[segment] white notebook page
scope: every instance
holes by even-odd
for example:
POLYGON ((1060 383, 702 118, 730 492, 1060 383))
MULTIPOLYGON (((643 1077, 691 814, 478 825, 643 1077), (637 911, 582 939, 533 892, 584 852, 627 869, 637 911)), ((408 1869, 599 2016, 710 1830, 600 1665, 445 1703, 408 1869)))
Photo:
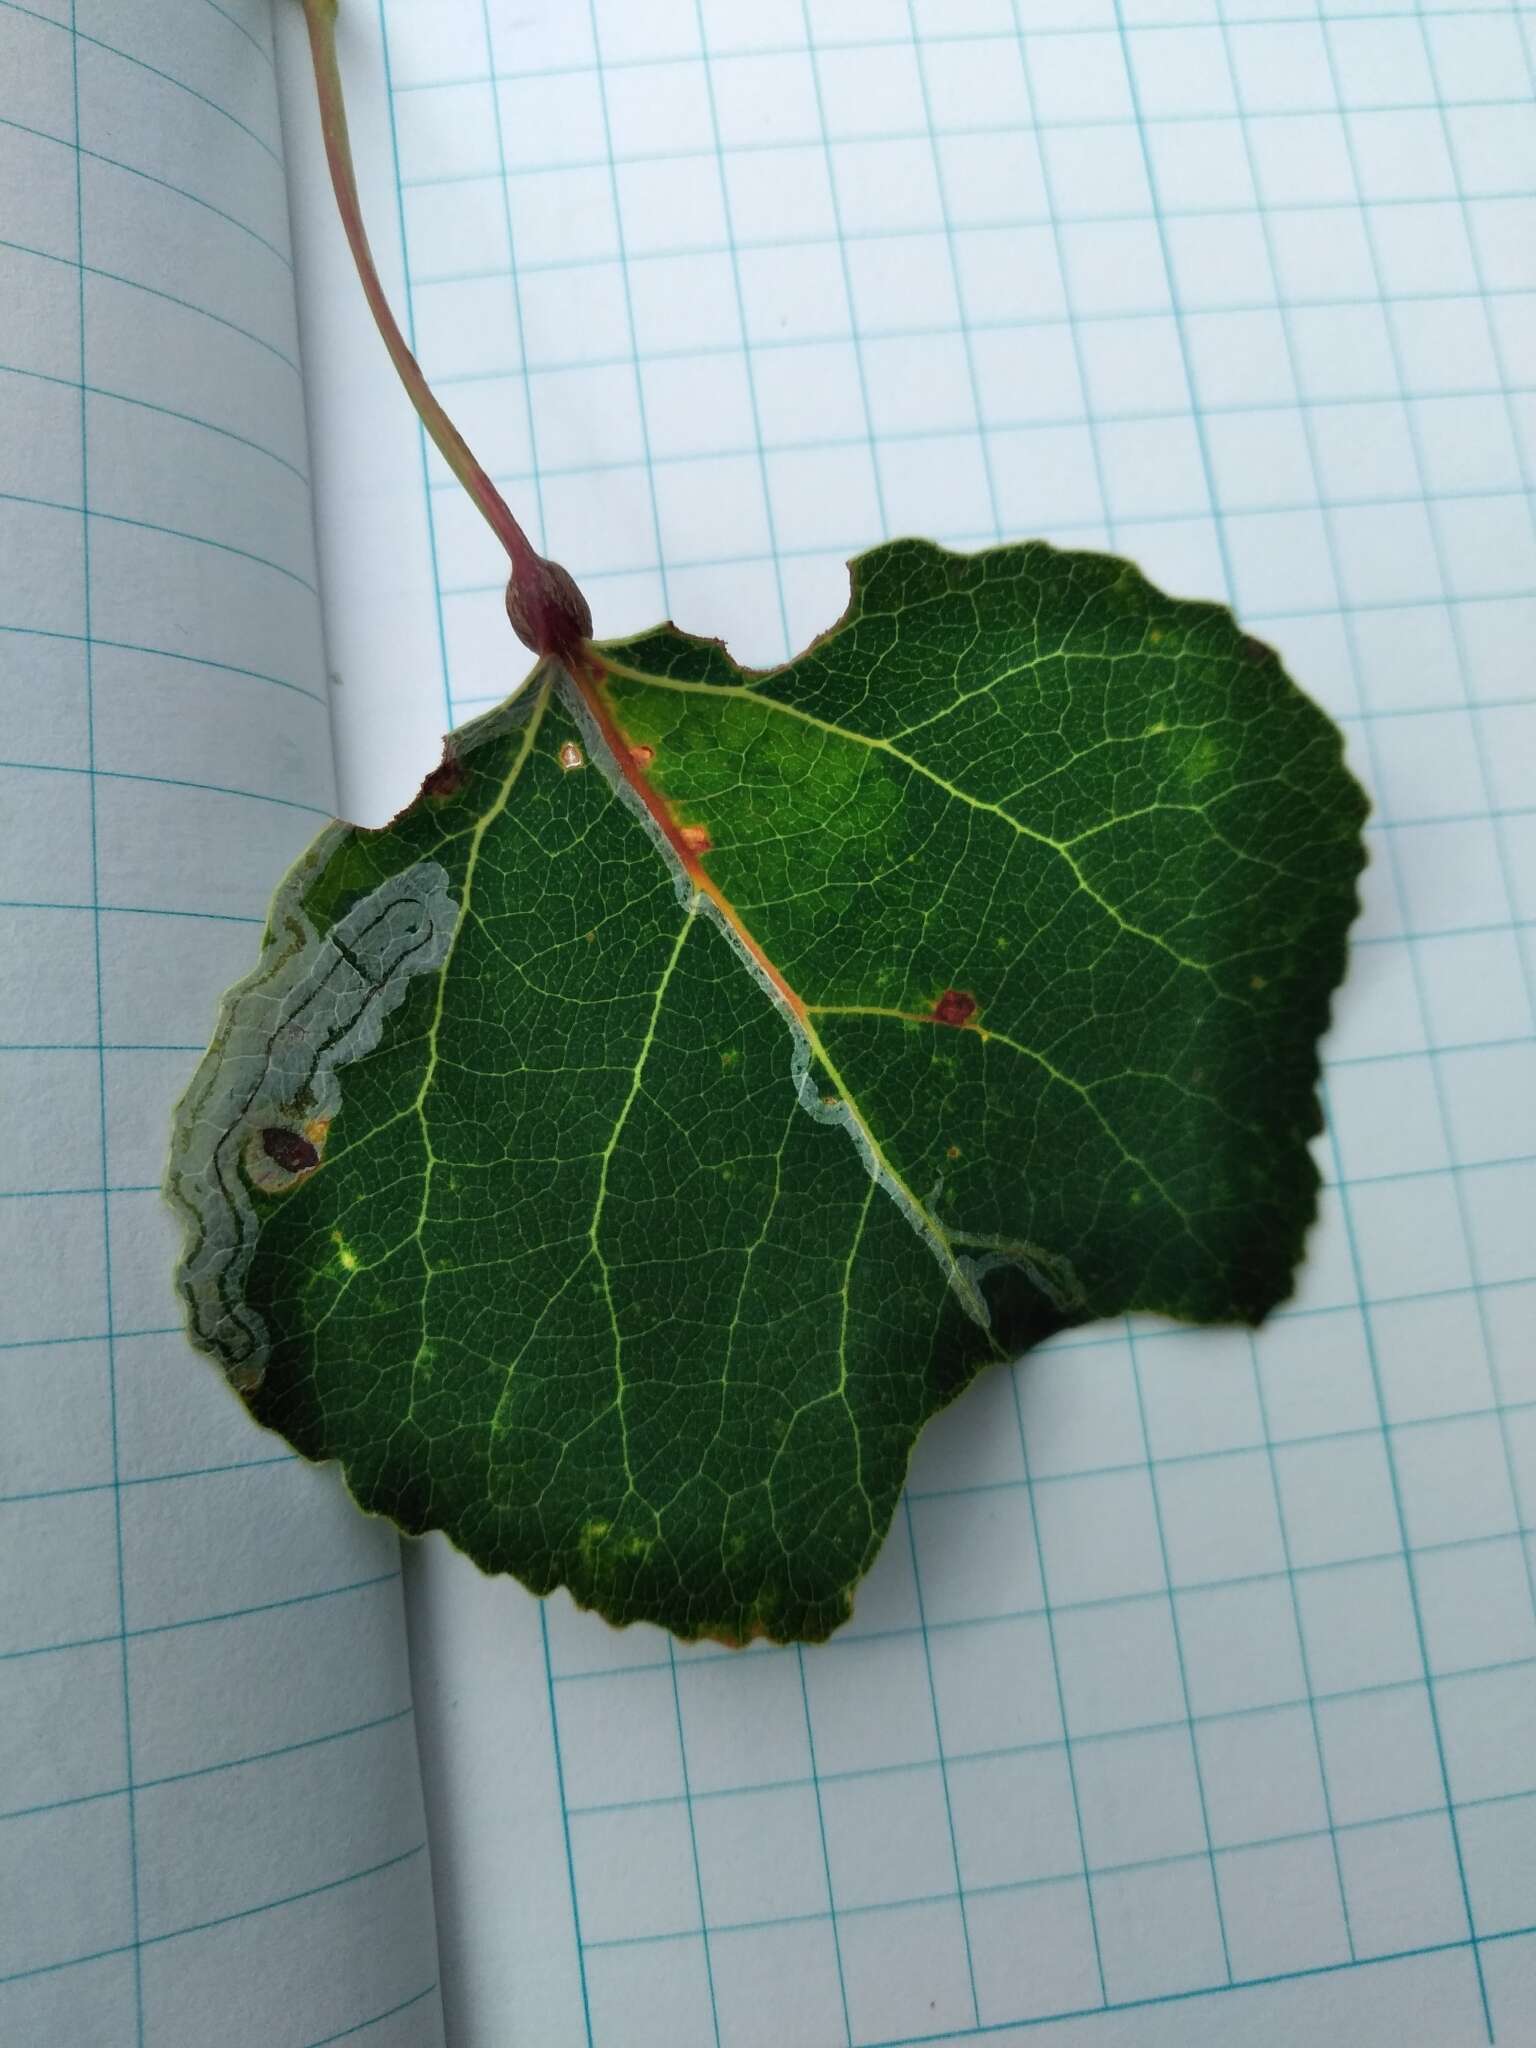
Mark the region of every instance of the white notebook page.
MULTIPOLYGON (((888 1546, 845 1631, 817 1650, 690 1651, 485 1581, 434 1540, 412 1560, 415 1640, 451 2038, 465 2048, 846 2048, 917 2042, 1528 2042, 1536 2009, 1536 1303, 1536 1049, 1532 1043, 1532 395, 1536 164, 1529 18, 1516 9, 1301 0, 687 0, 383 1, 350 9, 344 41, 371 224, 427 370, 518 511, 589 591, 601 634, 671 615, 760 662, 800 645, 842 607, 846 556, 889 532, 920 531, 962 547, 1030 534, 1126 552, 1173 590, 1228 597, 1342 722, 1375 802, 1365 908, 1329 1052, 1323 1210, 1295 1301, 1256 1338, 1140 1323, 1081 1331, 980 1384, 924 1438, 888 1546)), ((367 347, 340 272, 304 277, 330 587, 388 593, 399 652, 363 614, 332 613, 349 802, 381 818, 434 758, 436 728, 499 697, 522 662, 501 615, 498 550, 417 435, 385 455, 370 373, 324 355, 325 331, 367 347), (354 554, 330 494, 362 459, 400 519, 354 554), (368 730, 367 775, 347 774, 353 731, 368 730)), ((318 261, 327 201, 316 187, 301 222, 318 261)))
POLYGON ((170 1281, 176 1233, 158 1192, 173 1104, 210 1032, 220 991, 253 962, 271 888, 335 803, 269 9, 253 0, 58 0, 27 6, 0 4, 0 1287, 0 2041, 23 2048, 309 2048, 345 2038, 411 2048, 440 2039, 432 1907, 394 1536, 355 1513, 336 1478, 293 1461, 187 1347, 170 1281))

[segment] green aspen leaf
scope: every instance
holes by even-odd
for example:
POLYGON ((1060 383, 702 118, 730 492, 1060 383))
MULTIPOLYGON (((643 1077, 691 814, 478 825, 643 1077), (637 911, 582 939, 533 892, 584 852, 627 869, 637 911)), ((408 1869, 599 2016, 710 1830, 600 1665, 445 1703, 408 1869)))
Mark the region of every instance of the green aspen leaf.
POLYGON ((1136 1310, 1203 1321, 1258 1321, 1289 1292, 1316 1201, 1317 1053, 1355 910, 1365 803, 1330 722, 1220 607, 1165 598, 1124 562, 1029 543, 967 557, 900 540, 860 559, 844 619, 792 664, 757 674, 671 627, 537 669, 510 703, 456 735, 416 801, 385 830, 330 827, 281 887, 256 971, 226 998, 214 1042, 178 1112, 167 1190, 187 1224, 180 1280, 195 1343, 219 1360, 255 1415, 312 1459, 339 1459, 356 1499, 413 1532, 439 1527, 483 1567, 688 1637, 820 1639, 840 1622, 886 1531, 919 1429, 982 1368, 1080 1320, 1136 1310))

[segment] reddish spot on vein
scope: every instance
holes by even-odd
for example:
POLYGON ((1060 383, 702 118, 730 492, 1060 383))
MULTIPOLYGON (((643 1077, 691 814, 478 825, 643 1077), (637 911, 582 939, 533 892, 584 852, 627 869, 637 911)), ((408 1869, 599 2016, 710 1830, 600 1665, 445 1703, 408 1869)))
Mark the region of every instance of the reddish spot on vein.
POLYGON ((712 840, 706 827, 698 824, 679 827, 678 838, 681 846, 688 853, 696 855, 712 851, 712 840))
POLYGON ((947 988, 936 1002, 931 1014, 934 1022, 959 1027, 968 1024, 974 1017, 978 1007, 976 999, 970 992, 947 988))

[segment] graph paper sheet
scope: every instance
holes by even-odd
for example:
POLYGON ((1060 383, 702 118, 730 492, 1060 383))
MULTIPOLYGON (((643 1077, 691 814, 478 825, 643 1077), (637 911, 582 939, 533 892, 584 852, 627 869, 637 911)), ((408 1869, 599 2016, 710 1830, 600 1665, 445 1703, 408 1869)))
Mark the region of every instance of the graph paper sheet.
POLYGON ((847 1630, 818 1650, 687 1651, 481 1579, 434 1541, 411 1558, 413 1723, 393 1543, 244 1421, 170 1327, 170 1233, 155 1196, 166 1117, 224 985, 249 961, 271 883, 333 801, 328 689, 343 810, 377 821, 415 787, 443 726, 503 695, 522 667, 501 617, 497 555, 395 397, 335 247, 301 67, 285 64, 283 146, 259 0, 0 0, 0 309, 4 887, 5 1188, 0 1200, 0 2041, 426 2048, 439 2038, 433 1910, 454 2048, 840 2048, 979 2040, 1098 2044, 1536 2040, 1536 1049, 1532 1029, 1536 139, 1530 18, 1516 10, 1212 0, 559 0, 346 0, 345 52, 369 222, 428 369, 517 508, 584 583, 606 634, 671 614, 759 661, 793 650, 841 609, 848 554, 899 530, 969 546, 1030 534, 1124 551, 1172 590, 1226 597, 1342 722, 1375 804, 1364 917, 1329 1050, 1324 1207, 1296 1300, 1256 1338, 1138 1323, 1085 1330, 982 1382, 924 1438, 889 1543, 847 1630), (293 190, 328 650, 321 652, 280 160, 293 190), (412 1726, 420 1724, 435 1868, 428 1878, 412 1726))
MULTIPOLYGON (((1293 0, 830 0, 817 5, 385 3, 353 8, 344 51, 376 239, 428 370, 520 514, 583 582, 605 634, 672 616, 760 663, 793 651, 842 608, 848 554, 904 530, 967 547, 1030 534, 1126 552, 1174 591, 1226 597, 1342 722, 1374 804, 1364 912, 1329 1054, 1324 1206, 1295 1302, 1257 1337, 1135 1324, 1083 1331, 979 1385, 924 1439, 889 1544, 845 1631, 817 1650, 687 1651, 485 1582, 434 1542, 413 1563, 413 1622, 450 2036, 465 2048, 810 2048, 972 2038, 1076 2043, 1536 2041, 1536 1353, 1536 1051, 1531 1042, 1536 217, 1530 22, 1508 7, 1316 6, 1293 0)), ((500 613, 498 549, 414 431, 382 450, 374 396, 347 401, 369 344, 322 212, 299 215, 327 587, 386 591, 387 616, 332 609, 341 776, 352 812, 381 819, 412 790, 443 726, 502 696, 522 666, 500 613)), ((299 179, 316 172, 297 67, 289 135, 299 179)))
POLYGON ((219 991, 251 963, 272 884, 335 802, 269 17, 263 6, 188 0, 0 7, 0 1122, 0 2038, 9 2048, 301 2048, 346 2037, 407 2048, 439 2040, 431 1900, 394 1540, 351 1510, 337 1483, 282 1454, 186 1345, 169 1283, 175 1233, 158 1195, 170 1109, 208 1035, 219 991))

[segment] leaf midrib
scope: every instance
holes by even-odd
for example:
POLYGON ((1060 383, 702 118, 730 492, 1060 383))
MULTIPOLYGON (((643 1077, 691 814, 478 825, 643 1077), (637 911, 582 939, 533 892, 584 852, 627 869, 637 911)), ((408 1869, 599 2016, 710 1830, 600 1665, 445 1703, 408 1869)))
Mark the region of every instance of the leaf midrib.
MULTIPOLYGON (((1044 847, 1064 862, 1076 886, 1125 933, 1157 948, 1182 968, 1206 978, 1218 996, 1224 995, 1209 964, 1183 954, 1161 935, 1133 923, 1092 885, 1071 851, 1074 841, 1062 841, 1022 822, 998 803, 974 796, 885 739, 846 727, 751 687, 675 678, 636 669, 599 655, 605 672, 636 684, 681 694, 741 700, 771 709, 838 740, 853 743, 884 754, 968 808, 997 818, 1022 838, 1044 847)), ((1205 816, 1200 806, 1178 807, 1205 816)))

